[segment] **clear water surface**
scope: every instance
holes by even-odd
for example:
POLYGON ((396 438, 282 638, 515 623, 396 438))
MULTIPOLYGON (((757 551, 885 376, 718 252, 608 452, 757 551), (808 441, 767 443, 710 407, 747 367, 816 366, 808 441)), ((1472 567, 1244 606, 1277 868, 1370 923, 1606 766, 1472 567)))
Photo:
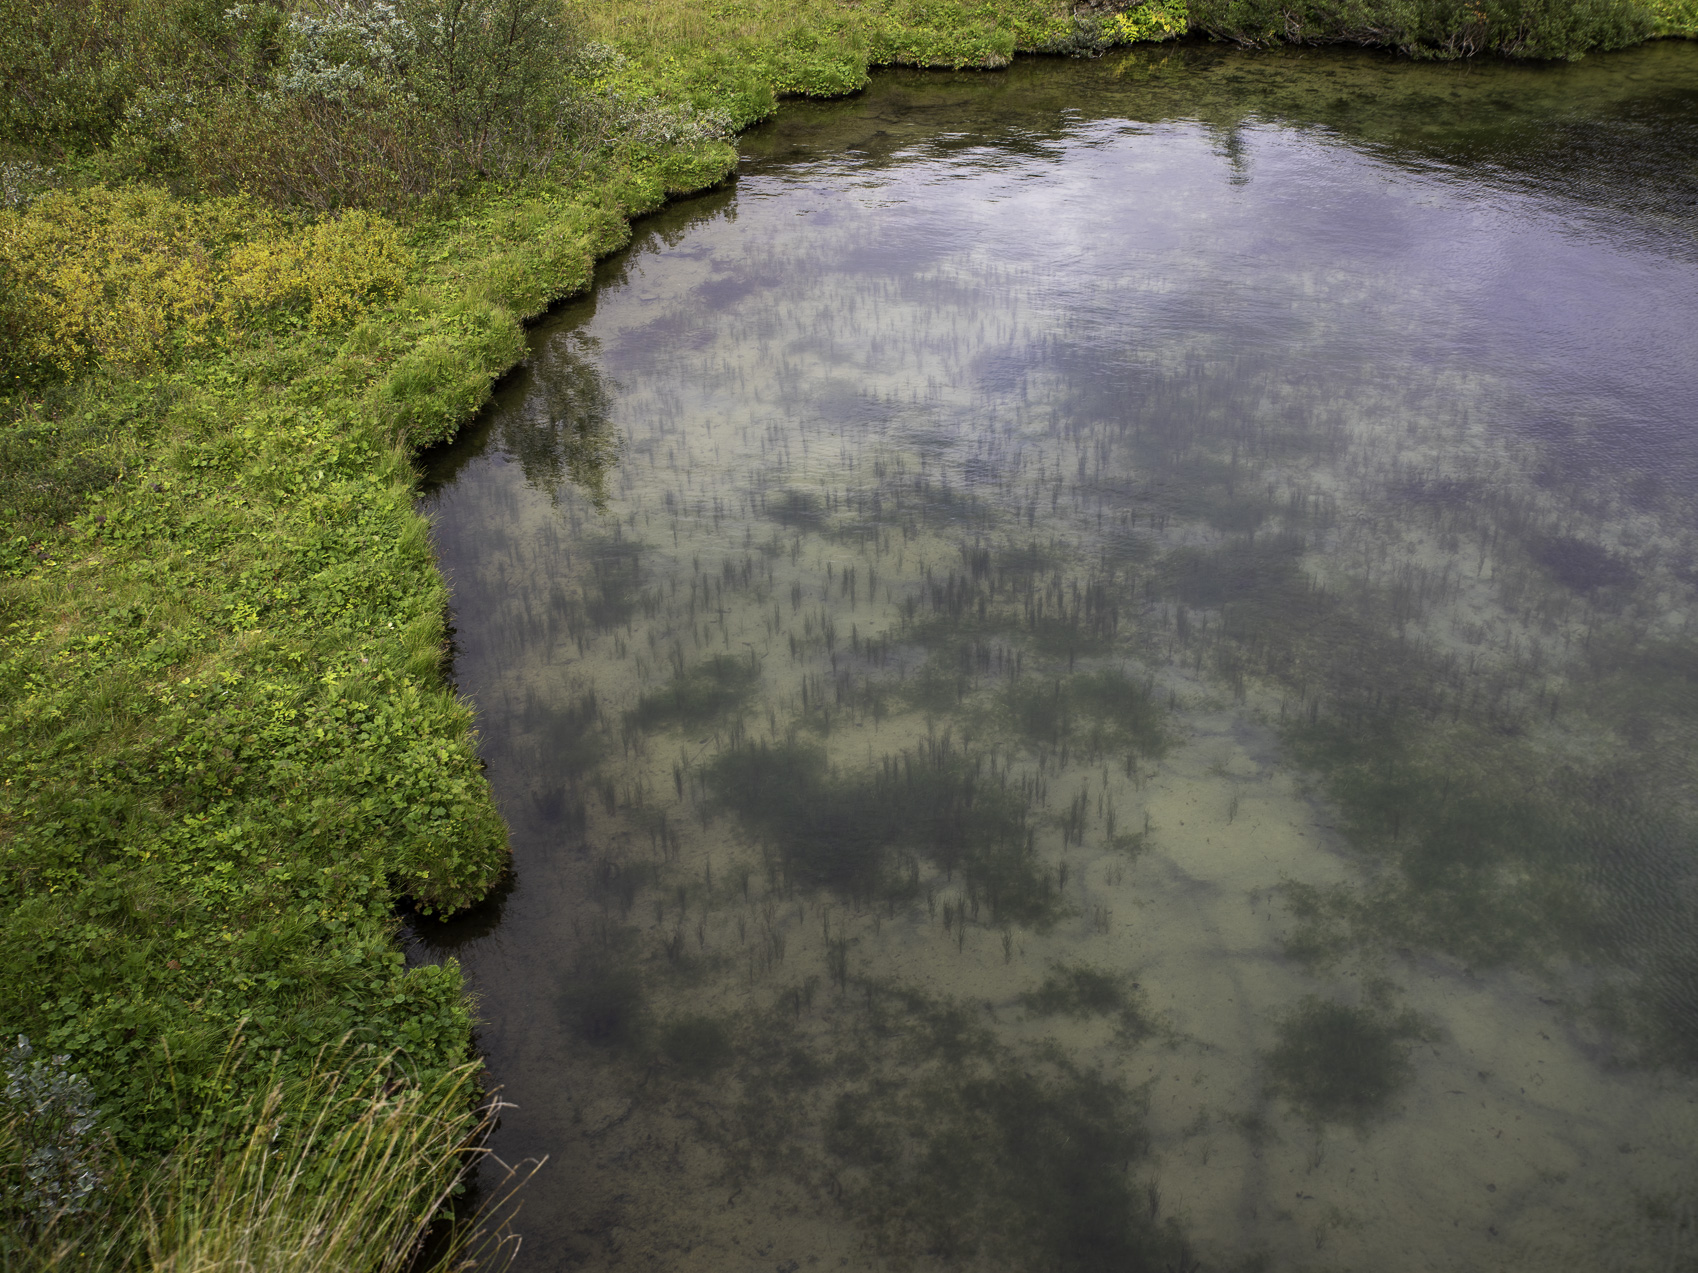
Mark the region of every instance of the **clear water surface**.
POLYGON ((473 916, 416 931, 418 958, 459 957, 482 1004, 481 1047, 511 1101, 495 1149, 551 1161, 526 1192, 521 1270, 1678 1270, 1698 1262, 1698 519, 1698 45, 1670 41, 1568 66, 1420 65, 1363 53, 1154 48, 1087 62, 1026 61, 999 75, 887 73, 853 101, 794 104, 747 137, 736 183, 648 218, 590 295, 551 316, 479 427, 437 457, 428 504, 454 597, 459 687, 472 699, 516 858, 511 886, 473 916))

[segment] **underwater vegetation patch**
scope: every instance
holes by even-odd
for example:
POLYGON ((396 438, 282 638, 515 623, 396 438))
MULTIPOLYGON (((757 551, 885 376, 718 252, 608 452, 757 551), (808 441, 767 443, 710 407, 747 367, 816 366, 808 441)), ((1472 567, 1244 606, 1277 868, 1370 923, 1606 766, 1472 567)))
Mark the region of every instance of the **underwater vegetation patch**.
POLYGON ((1293 588, 1306 589, 1299 562, 1306 548, 1305 536, 1291 531, 1233 538, 1211 549, 1184 547, 1174 549, 1156 563, 1156 579, 1162 591, 1192 606, 1210 608, 1241 601, 1271 602, 1293 588))
POLYGON ((1291 882, 1280 890, 1295 924, 1284 941, 1286 953, 1313 967, 1327 966, 1352 949, 1412 947, 1441 951, 1475 967, 1509 964, 1541 971, 1578 958, 1608 973, 1594 1015, 1621 1038, 1624 1054, 1685 1067, 1698 1062, 1698 963, 1679 957, 1680 935, 1698 923, 1690 886, 1690 766, 1684 763, 1690 720, 1698 705, 1696 645, 1683 635, 1648 636, 1628 625, 1592 621, 1582 640, 1549 638, 1551 618, 1612 609, 1640 580, 1639 565, 1586 536, 1530 533, 1527 510, 1471 478, 1418 475, 1389 482, 1385 494, 1445 529, 1484 515, 1480 552, 1471 563, 1378 570, 1347 579, 1308 577, 1299 534, 1261 534, 1209 547, 1177 548, 1156 563, 1154 587, 1181 602, 1173 629, 1200 674, 1206 665, 1243 698, 1248 677, 1266 676, 1281 687, 1282 736, 1290 756, 1315 777, 1366 871, 1359 883, 1321 888, 1291 882), (1448 614, 1470 564, 1477 575, 1500 528, 1517 561, 1501 572, 1500 602, 1540 622, 1546 633, 1512 636, 1494 652, 1486 623, 1460 626, 1461 646, 1415 634, 1434 613, 1448 614), (1593 729, 1611 737, 1607 756, 1571 745, 1593 729))
POLYGON ((596 509, 606 506, 606 478, 616 464, 620 451, 620 436, 612 421, 612 398, 595 363, 558 341, 548 357, 535 360, 529 367, 531 393, 525 410, 498 413, 495 439, 501 450, 519 462, 528 485, 553 496, 565 480, 578 485, 596 509))
POLYGON ((1675 748, 1691 720, 1698 716, 1698 639, 1647 640, 1639 643, 1604 639, 1594 640, 1588 653, 1592 683, 1582 691, 1585 707, 1593 714, 1610 722, 1618 733, 1637 745, 1656 747, 1660 734, 1675 748))
POLYGON ((962 708, 968 695, 977 688, 970 674, 953 665, 957 661, 935 656, 925 661, 913 676, 907 678, 898 686, 902 698, 912 707, 928 715, 945 716, 962 708))
POLYGON ((1637 1044, 1635 1061, 1669 1065, 1689 1073, 1698 1072, 1698 922, 1691 899, 1698 884, 1698 826, 1665 809, 1635 817, 1624 826, 1618 817, 1610 816, 1607 852, 1600 854, 1597 891, 1608 918, 1610 969, 1593 987, 1592 1006, 1605 1021, 1637 1044))
POLYGON ((982 758, 955 747, 946 734, 906 751, 884 756, 876 769, 848 775, 832 770, 821 748, 802 743, 753 744, 727 749, 707 765, 703 778, 718 805, 734 813, 769 850, 772 864, 791 884, 828 887, 854 898, 910 896, 918 890, 917 860, 923 857, 945 872, 963 871, 975 896, 989 904, 991 919, 1029 923, 1045 920, 1054 904, 1050 879, 1038 862, 1028 833, 1027 799, 1001 775, 987 774, 982 758))
POLYGON ((826 520, 825 508, 819 496, 810 491, 790 489, 763 503, 764 514, 787 528, 806 531, 819 531, 824 527, 826 520))
POLYGON ((715 1018, 703 1015, 686 1015, 670 1021, 660 1032, 660 1048, 662 1055, 679 1071, 690 1078, 705 1079, 720 1071, 734 1059, 734 1047, 731 1032, 726 1024, 715 1018))
POLYGON ((1078 1019, 1096 1016, 1117 1018, 1121 1034, 1145 1038, 1158 1028, 1150 1017, 1140 988, 1129 976, 1082 963, 1057 963, 1051 966, 1040 985, 1019 995, 1020 1005, 1034 1016, 1047 1017, 1061 1015, 1078 1019))
POLYGON ((1413 1075, 1409 1043, 1430 1037, 1430 1028, 1411 1010, 1395 1016, 1381 1008, 1348 1005, 1309 995, 1278 1024, 1278 1043, 1265 1057, 1270 1089, 1289 1100, 1301 1113, 1316 1121, 1363 1125, 1386 1112, 1388 1103, 1413 1075))
MULTIPOLYGON (((994 549, 976 535, 960 542, 961 569, 927 570, 922 586, 902 602, 902 633, 907 640, 921 644, 946 661, 963 660, 996 648, 1008 659, 1023 658, 1026 651, 1059 660, 1065 658, 1070 672, 1079 658, 1105 654, 1114 646, 1123 617, 1124 579, 1119 570, 1068 578, 1056 564, 1061 549, 1035 542, 994 549), (1005 648, 991 639, 999 637, 1010 643, 1005 648)), ((981 673, 993 670, 980 664, 981 673)))
POLYGON ((836 1097, 825 1129, 827 1151, 839 1160, 850 1204, 880 1228, 887 1248, 957 1263, 992 1252, 1013 1267, 1085 1273, 1171 1268, 1184 1243, 1176 1228, 1157 1224, 1128 1171, 1148 1150, 1136 1094, 1102 1075, 1051 1056, 1038 1061, 1009 1054, 985 1065, 941 1071, 894 1090, 884 1085, 858 1084, 836 1097))
POLYGON ((903 481, 895 481, 888 484, 886 496, 880 499, 876 513, 877 519, 887 524, 909 526, 944 526, 956 529, 990 526, 994 517, 991 506, 967 488, 923 475, 914 475, 903 481))
MULTIPOLYGON (((1302 924, 1346 923, 1360 939, 1417 941, 1480 965, 1539 961, 1560 953, 1595 956, 1603 952, 1603 895, 1597 890, 1599 857, 1626 828, 1567 807, 1550 791, 1549 775, 1529 766, 1529 756, 1513 742, 1464 726, 1426 725, 1414 711, 1350 719, 1340 715, 1290 727, 1286 736, 1301 763, 1321 774, 1353 844, 1393 868, 1362 891, 1289 888, 1286 896, 1302 924)), ((1317 938, 1317 930, 1299 930, 1301 942, 1317 938)))
MULTIPOLYGON (((1287 730, 1297 758, 1320 775, 1354 845, 1390 867, 1359 887, 1287 885, 1283 895, 1297 924, 1286 944, 1288 953, 1322 965, 1352 946, 1411 944, 1444 951, 1477 967, 1508 963, 1537 968, 1562 959, 1582 959, 1609 973, 1596 1006, 1601 1019, 1633 1041, 1641 1058, 1690 1068, 1698 1062, 1698 964, 1692 954, 1692 819, 1668 796, 1673 788, 1662 750, 1680 737, 1678 723, 1658 711, 1679 710, 1691 652, 1677 643, 1661 643, 1621 660, 1619 674, 1590 690, 1596 721, 1618 721, 1630 739, 1640 719, 1659 722, 1666 735, 1645 725, 1645 753, 1626 766, 1611 756, 1587 765, 1570 756, 1552 759, 1521 735, 1406 710, 1326 717, 1287 730)), ((1598 658, 1619 649, 1600 640, 1598 658)))
POLYGON ((597 765, 604 753, 606 741, 601 729, 601 711, 597 694, 592 688, 573 695, 561 706, 548 702, 534 690, 527 690, 526 699, 518 714, 519 727, 530 738, 551 774, 571 783, 597 765))
POLYGON ((647 545, 615 535, 591 539, 583 549, 591 572, 584 581, 580 598, 572 598, 557 587, 550 598, 555 617, 563 622, 567 633, 581 640, 587 635, 603 633, 630 622, 640 602, 644 577, 642 557, 647 545))
POLYGON ((1107 654, 1113 647, 1119 626, 1118 606, 1106 600, 1100 584, 1088 593, 1085 605, 1076 603, 1070 608, 1064 605, 1052 609, 1041 603, 1027 609, 1025 638, 1035 653, 1053 659, 1066 659, 1070 671, 1077 659, 1107 654))
POLYGON ((1482 480, 1417 474, 1396 480, 1388 485, 1388 494, 1398 499, 1433 510, 1465 510, 1480 500, 1484 485, 1482 480))
POLYGON ((1637 572, 1624 560, 1598 544, 1572 536, 1549 536, 1536 539, 1530 546, 1531 556, 1559 582, 1576 591, 1587 593, 1606 588, 1629 587, 1637 582, 1637 572))
POLYGON ((637 704, 628 714, 628 720, 645 729, 671 725, 698 725, 719 719, 746 705, 762 679, 759 664, 751 657, 716 656, 679 673, 666 685, 641 696, 637 704))
POLYGON ((1064 560, 1064 550, 1054 542, 1045 542, 1033 537, 1025 541, 1011 540, 994 549, 980 549, 981 556, 975 554, 968 559, 976 575, 983 570, 991 570, 1012 582, 1029 581, 1036 575, 1054 570, 1064 560))
POLYGON ((1055 747, 1069 741, 1090 754, 1133 752, 1146 757, 1160 756, 1166 747, 1165 709, 1156 702, 1150 684, 1133 680, 1118 668, 1107 668, 1046 681, 1030 678, 1011 681, 1003 692, 1003 707, 1013 728, 1029 742, 1055 747))
POLYGON ((887 852, 899 831, 893 810, 831 774, 823 748, 797 743, 770 745, 761 743, 727 750, 710 762, 703 777, 718 803, 733 812, 772 850, 788 876, 808 885, 824 885, 860 898, 877 891, 887 852))
POLYGON ((1638 1060, 1667 1065, 1690 1073, 1698 1072, 1698 937, 1689 929, 1663 931, 1626 986, 1598 990, 1594 1004, 1605 1019, 1643 1042, 1638 1060))
POLYGON ((1049 1045, 1017 1050, 999 1042, 982 1007, 882 981, 859 981, 842 994, 799 995, 757 1021, 740 1047, 737 1076, 743 1092, 735 1119, 742 1145, 732 1153, 749 1170, 778 1170, 812 1180, 868 1229, 882 1255, 931 1267, 990 1267, 1048 1273, 1141 1273, 1196 1267, 1178 1223, 1158 1216, 1142 1173, 1149 1152, 1144 1091, 1077 1064, 1049 1045))
POLYGON ((649 1016, 646 993, 637 971, 622 960, 608 955, 581 960, 574 968, 560 994, 560 1006, 567 1024, 578 1040, 598 1047, 621 1048, 636 1044, 647 1030, 649 1016))

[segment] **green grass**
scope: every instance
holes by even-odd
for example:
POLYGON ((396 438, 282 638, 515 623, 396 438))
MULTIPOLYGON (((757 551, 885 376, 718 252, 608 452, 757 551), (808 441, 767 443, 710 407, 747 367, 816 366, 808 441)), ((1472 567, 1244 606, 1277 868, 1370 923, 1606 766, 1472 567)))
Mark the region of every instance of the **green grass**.
POLYGON ((82 447, 73 463, 45 444, 37 473, 53 504, 13 506, 9 575, 0 585, 5 783, 0 789, 0 902, 8 929, 0 1019, 88 1069, 112 1127, 131 1145, 165 1146, 180 1129, 160 1103, 168 1053, 191 1077, 244 1019, 254 1042, 304 1055, 348 1031, 437 1069, 464 1056, 471 1027, 455 966, 405 970, 392 939, 397 894, 444 914, 480 898, 505 868, 505 834, 478 768, 467 708, 442 687, 444 590, 432 564, 427 526, 414 511, 410 446, 443 437, 485 398, 489 381, 523 349, 519 321, 553 293, 584 285, 592 258, 623 241, 624 217, 664 198, 664 182, 651 175, 621 208, 500 197, 466 205, 458 222, 416 230, 420 266, 400 304, 341 331, 264 334, 211 359, 159 368, 136 380, 103 369, 14 405, 23 435, 74 437, 82 447), (503 293, 489 284, 487 263, 544 230, 546 247, 503 293))
POLYGON ((1656 25, 1656 34, 1661 37, 1698 38, 1698 0, 1651 0, 1649 5, 1656 25))

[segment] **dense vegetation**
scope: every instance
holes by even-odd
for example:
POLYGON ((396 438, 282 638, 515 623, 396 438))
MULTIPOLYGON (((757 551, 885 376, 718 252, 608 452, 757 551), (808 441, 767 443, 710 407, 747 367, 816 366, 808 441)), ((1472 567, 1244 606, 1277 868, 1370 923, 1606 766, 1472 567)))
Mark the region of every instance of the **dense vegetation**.
MULTIPOLYGON (((773 110, 778 95, 852 92, 880 64, 1000 67, 1019 51, 1089 54, 1126 41, 1199 33, 1243 42, 1353 40, 1420 55, 1564 57, 1698 28, 1695 0, 1349 0, 1276 4, 1269 0, 860 0, 607 0, 572 10, 549 0, 404 0, 323 4, 202 0, 0 0, 0 836, 0 1025, 82 1076, 51 1135, 151 1156, 223 1124, 268 1125, 254 1093, 301 1090, 328 1047, 353 1039, 348 1082, 399 1081, 433 1120, 469 1049, 471 1018, 455 966, 406 968, 394 941, 396 899, 442 914, 478 899, 504 870, 504 831, 478 769, 468 710, 443 682, 445 596, 413 498, 412 452, 451 436, 523 351, 523 321, 588 283, 593 260, 624 242, 628 218, 725 177, 736 160, 727 138, 773 110), (247 1060, 228 1059, 240 1027, 247 1060)), ((0 1195, 9 1234, 28 1234, 50 1201, 21 1164, 48 1144, 11 1094, 0 1195)), ((645 705, 657 714, 711 710, 718 682, 645 705)), ((440 1173, 455 1132, 410 1170, 440 1173)), ((28 1239, 0 1259, 53 1258, 28 1239)), ((113 1168, 89 1165, 94 1190, 115 1188, 113 1168)), ((384 1230, 370 1252, 413 1240, 384 1230)), ((348 1266, 388 1257, 336 1253, 348 1266)))

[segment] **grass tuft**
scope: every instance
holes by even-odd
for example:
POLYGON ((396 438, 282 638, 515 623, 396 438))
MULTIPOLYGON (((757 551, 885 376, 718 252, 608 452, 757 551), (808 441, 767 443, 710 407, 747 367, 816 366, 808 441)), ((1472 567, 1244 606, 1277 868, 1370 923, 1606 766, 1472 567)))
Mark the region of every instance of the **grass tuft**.
MULTIPOLYGON (((261 1066, 238 1041, 214 1075, 215 1083, 252 1093, 236 1107, 207 1106, 193 1128, 163 1160, 118 1157, 108 1149, 100 1191, 89 1205, 46 1212, 11 1209, 0 1245, 0 1267, 24 1273, 93 1268, 145 1268, 157 1273, 200 1273, 239 1269, 389 1273, 504 1268, 518 1246, 510 1228, 514 1191, 540 1164, 508 1169, 481 1146, 503 1106, 482 1094, 476 1062, 410 1081, 394 1058, 345 1042, 322 1050, 306 1073, 291 1072, 278 1061, 261 1066), (487 1161, 485 1203, 472 1215, 453 1221, 451 1203, 473 1170, 487 1161)), ((25 1135, 16 1113, 0 1127, 0 1153, 18 1148, 25 1135)), ((9 1180, 21 1169, 15 1155, 3 1154, 9 1180)), ((14 1205, 21 1195, 9 1188, 0 1197, 14 1205)))

